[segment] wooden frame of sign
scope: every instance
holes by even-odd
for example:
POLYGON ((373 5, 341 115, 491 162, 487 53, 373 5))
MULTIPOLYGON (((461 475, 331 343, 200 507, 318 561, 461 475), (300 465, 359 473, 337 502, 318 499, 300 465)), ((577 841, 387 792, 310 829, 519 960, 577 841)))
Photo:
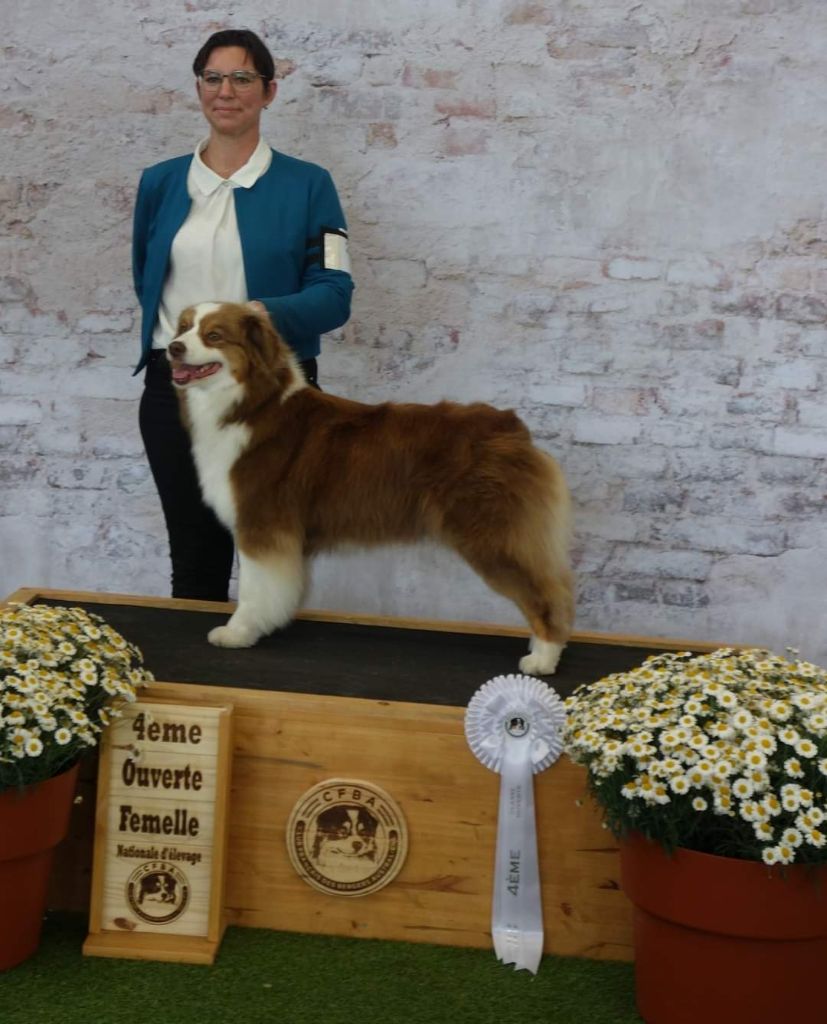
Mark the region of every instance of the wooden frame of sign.
POLYGON ((83 955, 212 964, 225 931, 224 892, 231 771, 231 706, 181 702, 154 696, 124 707, 123 714, 104 734, 99 764, 89 934, 83 948, 83 955))

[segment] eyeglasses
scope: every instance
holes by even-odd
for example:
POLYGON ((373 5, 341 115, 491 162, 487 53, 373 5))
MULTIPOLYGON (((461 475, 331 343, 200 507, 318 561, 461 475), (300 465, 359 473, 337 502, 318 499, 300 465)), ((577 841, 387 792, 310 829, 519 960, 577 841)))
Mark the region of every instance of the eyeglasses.
POLYGON ((234 90, 241 91, 248 90, 259 78, 267 80, 265 75, 243 70, 234 71, 227 73, 222 73, 215 70, 207 70, 199 76, 204 88, 209 91, 219 91, 225 78, 229 79, 234 90))

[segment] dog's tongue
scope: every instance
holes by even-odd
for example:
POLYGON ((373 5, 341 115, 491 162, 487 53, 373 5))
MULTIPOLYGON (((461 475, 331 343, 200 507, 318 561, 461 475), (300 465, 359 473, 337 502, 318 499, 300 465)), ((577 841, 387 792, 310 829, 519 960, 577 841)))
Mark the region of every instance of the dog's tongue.
POLYGON ((219 369, 221 364, 217 362, 212 362, 201 365, 181 364, 172 367, 172 377, 174 382, 178 384, 186 384, 193 380, 202 378, 210 375, 214 373, 219 369))

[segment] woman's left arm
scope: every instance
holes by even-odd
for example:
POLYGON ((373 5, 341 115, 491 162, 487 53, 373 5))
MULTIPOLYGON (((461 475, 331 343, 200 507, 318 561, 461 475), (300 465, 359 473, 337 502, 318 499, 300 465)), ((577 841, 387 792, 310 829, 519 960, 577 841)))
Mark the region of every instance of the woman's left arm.
POLYGON ((279 297, 259 297, 267 309, 278 331, 287 339, 294 341, 322 334, 342 326, 350 316, 351 296, 354 289, 347 250, 347 232, 345 218, 332 179, 327 171, 322 171, 311 185, 308 216, 309 234, 300 290, 293 294, 279 297))

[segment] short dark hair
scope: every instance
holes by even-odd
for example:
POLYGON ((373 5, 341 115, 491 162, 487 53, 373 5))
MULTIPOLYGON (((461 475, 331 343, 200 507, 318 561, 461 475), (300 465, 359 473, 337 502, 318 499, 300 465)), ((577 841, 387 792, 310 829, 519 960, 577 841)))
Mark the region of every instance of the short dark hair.
POLYGON ((246 29, 228 29, 219 31, 210 36, 198 52, 193 63, 193 70, 196 77, 200 77, 206 67, 208 59, 214 49, 224 47, 239 47, 244 49, 249 56, 257 72, 262 75, 268 84, 275 76, 275 67, 273 58, 265 43, 253 31, 246 29))

